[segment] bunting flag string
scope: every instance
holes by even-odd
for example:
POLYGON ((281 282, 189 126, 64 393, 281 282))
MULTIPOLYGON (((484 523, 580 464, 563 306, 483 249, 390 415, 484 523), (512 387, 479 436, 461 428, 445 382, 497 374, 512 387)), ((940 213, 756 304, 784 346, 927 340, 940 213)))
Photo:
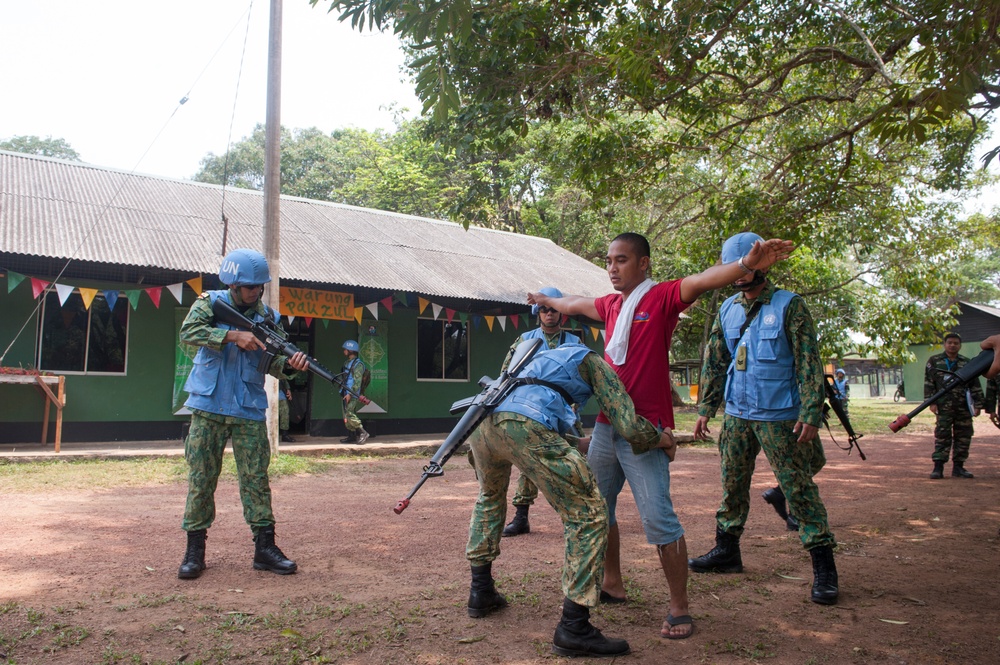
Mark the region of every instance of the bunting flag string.
POLYGON ((510 319, 512 320, 514 328, 516 331, 519 327, 519 315, 517 314, 512 314, 514 315, 510 315, 510 319))
POLYGON ((119 290, 103 290, 102 293, 110 310, 113 311, 117 302, 119 295, 119 290))
POLYGON ((31 282, 33 294, 33 298, 36 299, 43 293, 50 283, 49 282, 32 277, 31 282))
POLYGON ((431 303, 433 314, 433 319, 437 320, 443 308, 442 306, 437 304, 431 303))
POLYGON ((487 323, 488 328, 492 332, 494 320, 495 320, 495 317, 491 315, 485 315, 484 317, 487 323))
POLYGON ((95 288, 88 288, 80 287, 79 289, 86 309, 89 310, 95 297, 99 290, 95 288))
POLYGON ((430 303, 429 300, 425 299, 421 297, 418 297, 418 313, 422 315, 430 303))
POLYGON ((448 308, 445 308, 446 318, 448 323, 451 323, 456 313, 456 310, 448 308))
POLYGON ((202 292, 202 278, 199 274, 199 276, 186 281, 186 282, 192 289, 196 295, 200 296, 202 292))
POLYGON ((141 291, 137 289, 133 290, 125 290, 124 292, 129 303, 133 310, 135 310, 138 308, 139 298, 141 291))
POLYGON ((380 301, 383 306, 387 309, 390 315, 394 312, 392 311, 393 303, 393 296, 388 297, 384 298, 380 301))
POLYGON ((179 304, 183 304, 183 282, 166 286, 167 289, 178 303, 179 304))
POLYGON ((505 332, 505 328, 507 317, 505 316, 497 316, 497 321, 500 325, 501 330, 505 332))
POLYGON ((373 317, 377 320, 379 319, 378 312, 378 302, 372 302, 364 307, 372 313, 373 317))
POLYGON ((313 317, 305 317, 304 320, 307 328, 311 327, 312 321, 313 321, 313 317))

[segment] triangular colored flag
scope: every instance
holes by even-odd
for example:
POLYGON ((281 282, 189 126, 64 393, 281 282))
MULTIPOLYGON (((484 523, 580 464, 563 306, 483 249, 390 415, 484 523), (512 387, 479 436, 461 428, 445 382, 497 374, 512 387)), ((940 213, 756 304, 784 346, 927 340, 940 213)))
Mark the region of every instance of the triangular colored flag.
POLYGON ((474 316, 472 317, 474 328, 474 329, 478 329, 479 326, 482 319, 482 317, 478 316, 474 316))
POLYGON ((437 320, 443 308, 442 306, 437 304, 431 303, 433 314, 433 319, 437 320))
POLYGON ((363 312, 364 311, 362 307, 354 307, 354 317, 358 324, 360 324, 362 320, 363 312))
POLYGON ((114 311, 120 292, 116 290, 104 290, 102 292, 105 298, 107 304, 110 311, 114 311))
POLYGON ((186 281, 186 283, 190 286, 198 297, 202 292, 202 276, 199 276, 186 281))
POLYGON ((604 329, 600 329, 599 332, 600 336, 602 339, 606 339, 606 330, 604 329))
POLYGON ((58 296, 61 305, 65 305, 65 303, 68 298, 72 293, 74 291, 74 287, 70 285, 60 284, 56 283, 55 286, 58 296))
POLYGON ((125 294, 128 301, 133 310, 137 310, 140 294, 141 296, 141 291, 137 289, 132 290, 125 290, 125 294))
POLYGON ((561 326, 565 326, 569 320, 569 316, 567 315, 562 315, 560 324, 561 326))
POLYGON ((49 282, 32 277, 31 282, 33 294, 33 298, 36 299, 43 293, 50 283, 49 282))
POLYGON ((489 315, 484 315, 484 317, 487 323, 489 330, 492 331, 495 316, 489 315))
POLYGON ((505 328, 507 316, 498 316, 497 319, 500 325, 501 329, 505 332, 505 328))
POLYGON ((574 330, 578 328, 578 323, 576 319, 571 319, 570 321, 570 325, 571 329, 575 329, 574 330))
POLYGON ((331 320, 327 319, 323 318, 322 321, 324 329, 328 328, 330 321, 331 320))
POLYGON ((8 287, 8 294, 15 288, 24 280, 25 276, 22 274, 12 271, 7 271, 8 287))
POLYGON ((183 304, 183 282, 165 286, 167 289, 178 303, 179 304, 183 304))
POLYGON ((391 295, 387 297, 382 299, 380 302, 388 311, 392 315, 393 299, 391 295))
POLYGON ((79 290, 84 303, 86 309, 89 310, 91 306, 93 300, 96 296, 98 289, 80 287, 79 290))
POLYGON ((462 323, 467 323, 469 317, 468 313, 463 312, 458 314, 459 318, 462 323))
POLYGON ((445 308, 446 318, 448 323, 451 323, 456 313, 455 309, 445 308))
POLYGON ((409 306, 409 301, 407 292, 395 292, 393 296, 396 300, 396 301, 405 306, 409 306))
POLYGON ((373 315, 376 320, 378 320, 378 302, 374 302, 365 306, 373 315))
POLYGON ((162 292, 162 287, 151 287, 145 289, 145 291, 153 302, 155 307, 159 308, 162 292))
POLYGON ((594 340, 596 341, 598 338, 600 334, 600 330, 596 328, 591 328, 591 332, 594 340))
POLYGON ((421 297, 418 297, 418 310, 419 314, 423 314, 425 310, 430 303, 429 301, 421 297))
POLYGON ((313 317, 305 317, 304 320, 307 328, 309 328, 310 327, 313 320, 313 317))
POLYGON ((514 327, 515 330, 517 330, 519 326, 519 315, 515 314, 516 315, 511 315, 510 318, 512 320, 514 327))

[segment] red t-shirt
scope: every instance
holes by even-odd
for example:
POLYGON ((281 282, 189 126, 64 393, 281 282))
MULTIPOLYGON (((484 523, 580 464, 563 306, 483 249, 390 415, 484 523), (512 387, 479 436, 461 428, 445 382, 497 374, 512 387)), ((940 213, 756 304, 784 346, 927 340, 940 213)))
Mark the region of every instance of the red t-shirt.
MULTIPOLYGON (((673 429, 674 423, 669 376, 669 350, 673 333, 680 315, 690 304, 682 301, 680 291, 681 279, 657 284, 643 297, 635 311, 631 327, 625 365, 614 365, 605 353, 605 359, 614 369, 623 382, 635 405, 636 412, 650 420, 653 424, 673 429)), ((595 303, 599 315, 606 324, 606 341, 612 337, 624 300, 619 292, 596 299, 595 303)), ((602 412, 598 418, 598 422, 610 422, 602 412)))

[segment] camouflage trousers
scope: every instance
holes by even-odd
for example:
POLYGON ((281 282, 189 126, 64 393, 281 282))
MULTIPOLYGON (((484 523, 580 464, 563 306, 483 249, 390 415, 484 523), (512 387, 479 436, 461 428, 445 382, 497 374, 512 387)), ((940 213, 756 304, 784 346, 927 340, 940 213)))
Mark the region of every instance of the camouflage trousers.
POLYGON ((533 504, 538 495, 538 488, 525 474, 521 473, 518 479, 516 490, 512 502, 513 506, 529 506, 533 504))
POLYGON ((562 590, 565 596, 578 604, 593 607, 598 606, 609 526, 606 505, 585 457, 564 439, 537 422, 517 414, 502 412, 489 416, 469 438, 477 472, 480 490, 471 519, 466 555, 472 566, 486 565, 499 557, 501 536, 506 518, 506 501, 512 466, 517 466, 521 473, 533 482, 560 516, 564 526, 565 552, 562 579, 562 590))
POLYGON ((344 405, 343 409, 345 426, 348 431, 354 432, 362 429, 362 423, 357 413, 360 404, 357 399, 345 397, 344 405))
POLYGON ((182 528, 186 531, 206 529, 212 526, 216 514, 214 497, 221 469, 224 451, 228 440, 232 437, 232 445, 237 471, 244 518, 255 535, 260 527, 272 526, 275 522, 272 511, 268 471, 270 460, 270 447, 264 422, 224 416, 197 411, 192 416, 189 433, 185 442, 185 455, 189 468, 189 486, 182 528))
POLYGON ((279 400, 278 404, 279 420, 279 430, 285 431, 289 429, 290 423, 290 413, 289 402, 286 400, 279 400))
POLYGON ((953 463, 962 464, 968 459, 971 441, 974 431, 972 417, 964 402, 952 409, 943 409, 939 408, 936 421, 934 449, 932 456, 933 461, 947 462, 951 453, 953 463))
POLYGON ((789 505, 789 512, 799 520, 799 537, 806 550, 837 543, 829 529, 827 513, 813 478, 825 464, 825 456, 821 441, 818 434, 811 443, 799 444, 793 429, 796 421, 753 421, 725 415, 719 438, 723 495, 721 504, 716 516, 718 526, 727 533, 738 537, 742 535, 749 512, 751 481, 758 453, 763 450, 789 505))

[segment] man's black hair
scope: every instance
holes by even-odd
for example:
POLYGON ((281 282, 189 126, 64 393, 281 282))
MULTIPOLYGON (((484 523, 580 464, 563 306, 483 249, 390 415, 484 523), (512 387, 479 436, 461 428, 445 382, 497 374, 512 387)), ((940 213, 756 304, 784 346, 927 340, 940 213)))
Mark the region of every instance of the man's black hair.
POLYGON ((649 242, 643 235, 631 232, 627 232, 619 234, 611 242, 620 241, 628 243, 636 253, 638 258, 651 257, 651 252, 649 242))
POLYGON ((957 338, 961 343, 961 337, 958 333, 954 332, 950 332, 944 335, 943 341, 948 341, 946 340, 953 338, 957 338))

